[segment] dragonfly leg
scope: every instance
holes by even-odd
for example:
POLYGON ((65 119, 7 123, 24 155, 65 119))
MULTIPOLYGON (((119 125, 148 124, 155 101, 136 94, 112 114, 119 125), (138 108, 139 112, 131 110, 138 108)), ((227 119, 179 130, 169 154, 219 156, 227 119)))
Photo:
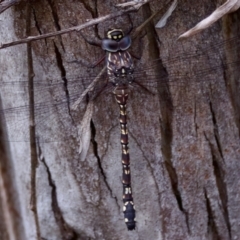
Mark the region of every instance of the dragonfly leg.
POLYGON ((84 38, 85 41, 91 45, 99 47, 101 47, 101 43, 103 41, 101 39, 97 39, 96 36, 94 39, 90 39, 85 35, 81 32, 83 31, 79 31, 80 35, 84 38))
POLYGON ((141 57, 138 56, 133 53, 134 52, 129 51, 130 55, 134 58, 138 60, 142 59, 141 58, 141 57))
POLYGON ((76 63, 82 65, 86 67, 91 68, 92 65, 84 59, 80 58, 76 59, 78 60, 66 61, 68 63, 76 63))
POLYGON ((102 57, 94 63, 92 64, 88 62, 84 59, 80 58, 76 60, 68 61, 66 62, 71 63, 76 63, 84 66, 90 68, 94 68, 98 65, 105 59, 105 55, 102 57))
POLYGON ((126 34, 126 35, 130 35, 131 31, 132 33, 133 28, 133 24, 132 20, 130 16, 130 14, 127 14, 130 24, 131 25, 130 28, 126 34))
MULTIPOLYGON (((89 68, 93 68, 100 64, 105 58, 105 53, 103 57, 102 57, 94 63, 93 64, 88 62, 87 61, 83 59, 79 59, 71 61, 68 61, 68 63, 75 63, 80 64, 89 68)), ((86 36, 80 31, 79 32, 82 37, 83 37, 85 41, 91 45, 92 45, 96 46, 101 47, 101 40, 96 38, 95 36, 95 39, 90 39, 86 36)))

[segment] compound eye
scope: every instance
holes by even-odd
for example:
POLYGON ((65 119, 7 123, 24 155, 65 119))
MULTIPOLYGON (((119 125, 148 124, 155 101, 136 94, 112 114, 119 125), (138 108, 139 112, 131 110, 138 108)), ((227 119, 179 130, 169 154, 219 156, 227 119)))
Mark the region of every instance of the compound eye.
POLYGON ((119 48, 124 51, 128 49, 131 45, 131 39, 128 35, 124 37, 119 41, 119 48))
POLYGON ((116 52, 118 49, 118 43, 116 41, 108 39, 104 39, 102 42, 102 49, 105 50, 112 52, 116 52))

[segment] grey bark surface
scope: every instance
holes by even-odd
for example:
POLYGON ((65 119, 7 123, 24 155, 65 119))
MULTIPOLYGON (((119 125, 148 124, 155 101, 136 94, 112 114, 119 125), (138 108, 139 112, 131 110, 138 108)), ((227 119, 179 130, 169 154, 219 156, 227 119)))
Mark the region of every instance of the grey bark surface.
MULTIPOLYGON (((131 51, 141 59, 136 62, 136 66, 146 67, 152 60, 161 57, 162 64, 157 65, 154 71, 167 73, 170 83, 178 73, 185 77, 185 81, 167 86, 156 84, 156 94, 147 94, 136 91, 130 94, 127 107, 128 111, 129 142, 134 203, 136 207, 137 227, 136 231, 127 231, 122 214, 122 202, 120 129, 118 121, 119 109, 111 94, 101 93, 95 101, 91 125, 91 142, 85 158, 79 152, 78 126, 88 103, 82 103, 78 111, 74 112, 68 109, 67 103, 62 107, 49 107, 40 119, 36 119, 37 124, 42 123, 44 127, 36 130, 37 137, 41 134, 36 146, 37 156, 34 156, 29 131, 29 120, 18 122, 17 118, 3 124, 8 136, 2 141, 10 153, 8 157, 0 157, 1 169, 3 165, 10 169, 8 174, 2 174, 3 182, 8 182, 10 186, 1 184, 1 202, 3 207, 3 191, 16 197, 10 201, 11 209, 0 207, 0 216, 4 221, 0 225, 0 229, 8 228, 8 232, 1 231, 2 239, 30 240, 35 239, 86 239, 109 240, 130 239, 149 240, 168 239, 172 240, 189 239, 240 239, 240 190, 239 133, 240 124, 239 73, 236 69, 213 68, 213 66, 224 66, 225 62, 239 62, 239 46, 218 45, 223 41, 239 35, 239 12, 232 13, 205 31, 187 40, 177 42, 178 36, 207 16, 221 3, 217 1, 179 1, 178 6, 164 28, 156 30, 152 21, 134 42, 131 51), (13 233, 9 236, 9 220, 13 233), (207 72, 206 76, 201 75, 204 68, 207 72), (10 216, 7 222, 6 213, 10 216), (175 60, 167 61, 168 57, 175 60)), ((83 64, 69 63, 74 60, 83 58, 85 62, 94 63, 105 54, 100 48, 89 45, 77 32, 31 43, 32 63, 29 58, 26 44, 0 50, 1 81, 11 82, 14 90, 11 95, 5 88, 0 89, 3 109, 30 104, 27 89, 21 83, 28 81, 29 67, 33 67, 35 81, 44 81, 47 87, 36 93, 36 98, 56 102, 77 91, 69 85, 71 76, 79 76, 79 95, 87 86, 82 76, 97 75, 103 65, 90 69, 83 64), (67 76, 62 91, 54 91, 54 84, 61 83, 63 74, 67 76)), ((115 5, 120 1, 58 1, 42 0, 40 1, 24 1, 1 14, 0 42, 7 42, 33 35, 38 35, 79 25, 87 20, 116 11, 115 5), (27 8, 30 3, 31 20, 29 29, 27 8)), ((104 39, 106 30, 115 27, 128 31, 130 27, 128 16, 123 16, 99 24, 83 31, 90 39, 97 35, 104 39)), ((161 7, 165 5, 165 1, 158 0, 144 6, 136 13, 129 14, 135 28, 161 7)))

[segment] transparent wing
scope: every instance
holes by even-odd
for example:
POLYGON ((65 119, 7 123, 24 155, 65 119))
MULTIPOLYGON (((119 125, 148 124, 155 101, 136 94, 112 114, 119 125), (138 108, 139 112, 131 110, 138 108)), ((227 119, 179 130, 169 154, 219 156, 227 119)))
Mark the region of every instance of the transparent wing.
MULTIPOLYGON (((135 61, 134 83, 129 87, 133 91, 141 91, 146 94, 167 94, 168 96, 161 97, 161 101, 166 101, 169 105, 169 97, 176 92, 174 89, 183 90, 187 92, 187 88, 194 88, 198 91, 202 91, 211 84, 218 84, 219 79, 215 78, 216 73, 227 75, 229 72, 233 73, 239 70, 239 61, 233 60, 225 55, 225 52, 233 50, 239 46, 240 41, 237 37, 230 40, 211 45, 207 45, 202 49, 198 49, 191 52, 184 50, 184 47, 179 47, 179 43, 176 43, 176 57, 172 56, 162 56, 158 59, 150 60, 146 63, 141 60, 135 61), (202 68, 202 62, 207 62, 208 67, 202 68), (211 51, 211 56, 208 55, 211 51)), ((34 81, 34 112, 36 131, 37 135, 40 140, 45 142, 54 141, 61 139, 69 140, 69 137, 77 137, 78 127, 77 127, 84 115, 88 102, 95 99, 101 94, 111 93, 113 87, 108 83, 106 73, 104 73, 86 94, 86 89, 96 78, 96 76, 65 76, 60 79, 43 79, 40 81, 34 81), (74 112, 71 107, 81 96, 85 92, 85 95, 74 112), (67 125, 71 123, 76 125, 76 129, 69 132, 70 127, 67 125)), ((17 131, 27 124, 29 118, 28 81, 15 81, 11 79, 7 81, 0 82, 1 96, 3 98, 17 94, 22 94, 26 101, 23 103, 14 102, 14 100, 9 104, 5 104, 0 111, 0 116, 1 120, 6 122, 13 133, 17 131)), ((20 134, 9 136, 9 141, 28 141, 29 134, 28 130, 22 130, 20 134)), ((185 102, 189 102, 190 98, 193 97, 194 93, 183 99, 180 104, 184 106, 185 102)), ((80 132, 85 132, 82 128, 80 132)), ((174 107, 178 107, 175 103, 174 107)))
MULTIPOLYGON (((94 87, 94 88, 87 93, 78 107, 76 111, 72 111, 71 107, 79 98, 86 88, 85 86, 93 81, 94 77, 82 78, 76 76, 68 77, 68 79, 55 79, 38 81, 34 81, 33 87, 34 97, 34 118, 36 134, 38 141, 49 142, 56 141, 60 141, 59 139, 69 140, 69 130, 72 128, 68 125, 76 126, 75 132, 74 130, 71 136, 77 137, 78 126, 82 119, 85 110, 87 106, 87 100, 89 101, 101 91, 105 87, 107 78, 105 74, 94 87)), ((9 135, 9 141, 29 141, 29 129, 25 125, 29 125, 30 111, 28 85, 29 85, 28 81, 5 81, 0 83, 1 95, 2 99, 10 98, 7 104, 3 104, 0 114, 1 121, 4 121, 11 131, 12 135, 9 135), (23 101, 14 101, 14 95, 22 95, 23 101)))

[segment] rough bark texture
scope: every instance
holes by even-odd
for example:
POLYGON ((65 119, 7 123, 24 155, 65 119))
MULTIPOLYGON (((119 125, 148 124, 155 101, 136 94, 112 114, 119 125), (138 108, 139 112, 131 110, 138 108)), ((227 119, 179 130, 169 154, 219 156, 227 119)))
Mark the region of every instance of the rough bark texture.
MULTIPOLYGON (((231 49, 228 44, 218 45, 223 41, 239 35, 239 11, 229 15, 192 39, 177 42, 177 37, 209 14, 218 6, 219 2, 206 0, 198 1, 180 0, 176 10, 163 29, 155 30, 152 21, 134 43, 131 51, 141 59, 135 63, 143 68, 153 60, 159 57, 163 59, 153 70, 169 76, 169 84, 180 74, 184 77, 169 85, 156 83, 156 94, 133 92, 128 101, 130 155, 132 175, 132 185, 137 217, 137 230, 127 232, 122 213, 121 159, 120 131, 118 121, 118 107, 112 95, 103 93, 96 98, 91 125, 92 138, 86 159, 79 155, 79 141, 76 127, 84 113, 86 102, 81 104, 79 111, 73 112, 68 109, 68 103, 61 107, 48 105, 46 111, 36 118, 37 127, 44 126, 35 130, 39 141, 36 145, 31 142, 33 128, 29 128, 28 116, 14 119, 2 124, 8 135, 2 143, 10 152, 6 158, 1 153, 1 205, 7 206, 3 195, 7 194, 12 209, 0 207, 0 221, 1 239, 29 240, 34 239, 95 239, 99 240, 139 239, 167 239, 171 240, 188 239, 240 239, 240 188, 239 135, 240 129, 239 70, 233 65, 225 70, 225 62, 239 62, 239 44, 233 41, 231 49), (6 227, 7 231, 1 231, 6 227)), ((2 109, 30 104, 25 82, 32 77, 31 67, 34 73, 34 81, 43 81, 45 87, 35 92, 35 98, 55 102, 77 93, 70 80, 72 75, 79 76, 79 95, 88 83, 80 76, 97 75, 102 66, 90 69, 83 65, 69 62, 78 59, 83 59, 87 62, 93 63, 104 55, 102 50, 85 42, 78 32, 36 42, 28 46, 22 45, 0 50, 1 81, 13 82, 7 87, 1 87, 2 109), (53 85, 63 82, 61 90, 53 85)), ((120 1, 34 0, 36 1, 24 1, 1 14, 0 42, 7 42, 31 35, 36 35, 56 31, 83 23, 87 20, 116 11, 115 5, 120 1)), ((128 15, 107 21, 85 31, 84 34, 90 38, 97 36, 103 37, 107 28, 118 27, 127 32, 130 27, 128 15)), ((146 5, 137 12, 129 14, 135 28, 166 3, 159 0, 146 5)))

